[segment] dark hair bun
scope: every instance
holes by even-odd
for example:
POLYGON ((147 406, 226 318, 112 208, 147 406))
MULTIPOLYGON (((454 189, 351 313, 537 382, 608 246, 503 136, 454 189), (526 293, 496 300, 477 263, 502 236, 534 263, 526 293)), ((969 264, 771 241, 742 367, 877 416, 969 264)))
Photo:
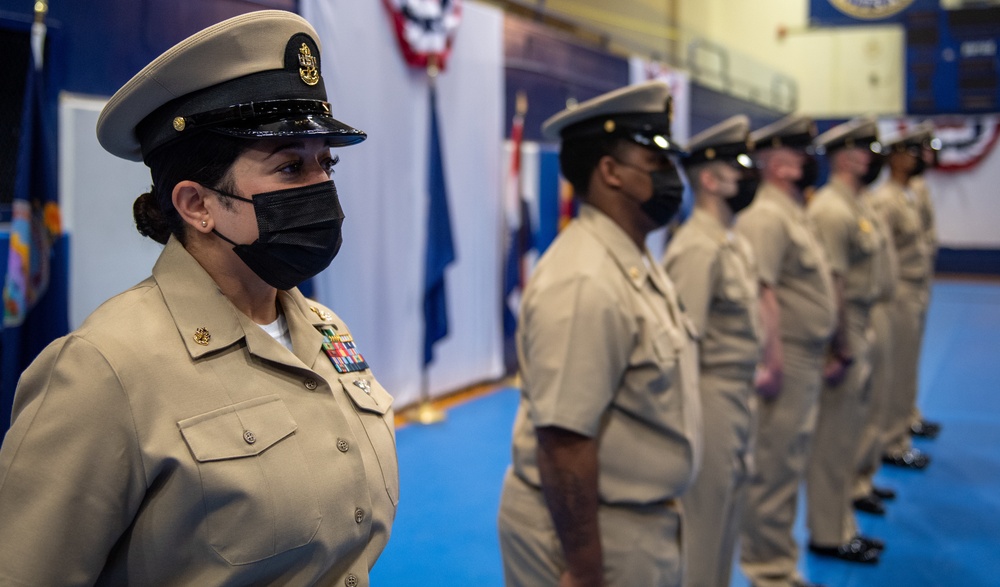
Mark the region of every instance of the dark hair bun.
POLYGON ((171 233, 167 220, 162 212, 155 196, 151 192, 140 195, 133 204, 133 214, 137 229, 140 234, 150 238, 161 244, 166 244, 171 233))

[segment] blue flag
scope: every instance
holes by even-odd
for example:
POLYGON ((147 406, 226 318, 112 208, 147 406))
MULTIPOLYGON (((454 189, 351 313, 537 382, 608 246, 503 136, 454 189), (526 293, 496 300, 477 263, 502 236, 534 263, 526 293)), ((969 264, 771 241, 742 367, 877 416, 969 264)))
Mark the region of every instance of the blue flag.
POLYGON ((67 290, 67 239, 62 236, 56 176, 57 124, 56 100, 46 89, 47 69, 43 67, 42 57, 46 31, 44 25, 37 23, 32 32, 34 49, 28 66, 17 152, 9 246, 4 253, 6 264, 2 279, 3 299, 3 322, 0 337, 0 433, 7 428, 16 383, 21 372, 47 344, 68 331, 67 290))
POLYGON ((448 334, 448 322, 445 285, 445 268, 456 259, 448 206, 446 184, 437 114, 435 89, 432 84, 430 92, 430 139, 428 159, 428 194, 429 198, 427 228, 427 241, 425 263, 425 280, 423 306, 424 312, 424 366, 433 362, 433 345, 448 334))

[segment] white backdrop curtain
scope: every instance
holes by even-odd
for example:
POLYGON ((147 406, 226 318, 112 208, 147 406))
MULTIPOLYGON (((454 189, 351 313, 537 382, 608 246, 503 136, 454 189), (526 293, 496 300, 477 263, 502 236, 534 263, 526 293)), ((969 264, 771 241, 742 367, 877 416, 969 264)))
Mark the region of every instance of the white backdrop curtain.
MULTIPOLYGON (((368 132, 367 142, 338 151, 341 158, 335 177, 346 216, 343 248, 329 269, 316 279, 316 297, 339 313, 351 327, 359 347, 383 384, 402 405, 420 398, 423 343, 422 303, 427 210, 428 88, 426 73, 405 65, 383 3, 375 0, 302 0, 302 15, 316 27, 322 44, 323 72, 335 117, 368 132)), ((503 374, 500 314, 501 206, 503 123, 503 15, 495 9, 467 1, 446 71, 438 78, 438 103, 450 210, 457 257, 445 275, 451 334, 437 344, 428 380, 431 394, 438 394, 503 374)))

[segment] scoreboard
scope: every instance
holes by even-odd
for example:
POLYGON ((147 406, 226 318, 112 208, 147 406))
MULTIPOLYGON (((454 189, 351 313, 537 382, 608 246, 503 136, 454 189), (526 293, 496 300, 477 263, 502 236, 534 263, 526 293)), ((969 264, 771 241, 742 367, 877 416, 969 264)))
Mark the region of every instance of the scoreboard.
POLYGON ((910 10, 903 16, 906 35, 906 91, 907 113, 912 115, 993 113, 1000 112, 1000 56, 997 49, 1000 44, 1000 6, 951 10, 910 10))
POLYGON ((860 26, 894 24, 904 27, 906 39, 905 63, 906 67, 906 111, 912 115, 1000 113, 1000 0, 809 0, 809 24, 814 27, 860 26))

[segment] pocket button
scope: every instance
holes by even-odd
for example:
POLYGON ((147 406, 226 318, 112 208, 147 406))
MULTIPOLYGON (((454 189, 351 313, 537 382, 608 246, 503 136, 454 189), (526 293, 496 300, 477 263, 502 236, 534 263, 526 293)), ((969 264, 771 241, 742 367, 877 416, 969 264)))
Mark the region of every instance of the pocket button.
POLYGON ((350 446, 348 441, 342 438, 338 438, 336 443, 337 447, 340 452, 345 453, 349 450, 350 446))

